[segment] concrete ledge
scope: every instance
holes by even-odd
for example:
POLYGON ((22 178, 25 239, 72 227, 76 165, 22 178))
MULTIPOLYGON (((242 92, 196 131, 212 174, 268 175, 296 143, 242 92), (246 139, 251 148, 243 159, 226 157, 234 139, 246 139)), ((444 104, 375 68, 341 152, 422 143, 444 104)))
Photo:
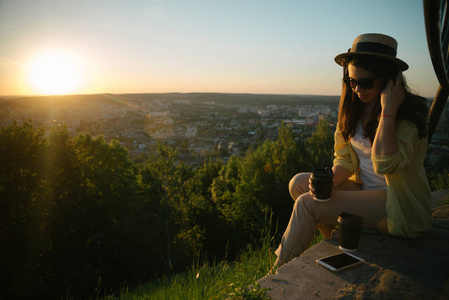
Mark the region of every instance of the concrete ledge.
POLYGON ((323 241, 307 250, 299 257, 278 269, 276 274, 263 278, 258 281, 261 287, 270 289, 267 294, 273 299, 449 299, 449 220, 435 218, 433 227, 425 236, 414 239, 399 238, 384 234, 377 234, 363 233, 360 243, 359 250, 353 253, 366 260, 363 264, 337 273, 330 272, 316 263, 317 259, 342 252, 338 247, 337 239, 323 241))

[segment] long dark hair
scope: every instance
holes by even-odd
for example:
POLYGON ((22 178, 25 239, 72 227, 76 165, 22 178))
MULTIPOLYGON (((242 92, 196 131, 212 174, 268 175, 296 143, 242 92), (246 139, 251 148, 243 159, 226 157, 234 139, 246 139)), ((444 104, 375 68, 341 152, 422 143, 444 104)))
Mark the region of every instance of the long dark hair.
MULTIPOLYGON (((343 81, 342 93, 340 101, 339 110, 338 127, 345 140, 347 140, 354 136, 357 122, 360 118, 364 105, 359 98, 352 90, 348 83, 343 81)), ((402 82, 404 89, 405 98, 398 110, 396 116, 396 120, 409 120, 417 126, 420 138, 425 138, 427 135, 427 126, 428 108, 426 104, 426 99, 411 92, 407 84, 404 76, 402 76, 402 82)), ((384 88, 390 79, 395 80, 399 70, 393 62, 379 57, 358 55, 347 58, 343 66, 343 79, 348 78, 348 65, 351 64, 369 71, 381 77, 384 83, 384 88)), ((364 136, 366 137, 373 143, 379 121, 378 117, 381 112, 380 96, 372 110, 367 122, 363 127, 364 136)))

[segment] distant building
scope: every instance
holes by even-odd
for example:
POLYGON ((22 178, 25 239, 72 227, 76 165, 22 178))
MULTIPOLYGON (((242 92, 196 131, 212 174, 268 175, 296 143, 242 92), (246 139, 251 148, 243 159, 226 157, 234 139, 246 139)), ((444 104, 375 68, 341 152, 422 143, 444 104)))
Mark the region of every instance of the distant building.
POLYGON ((298 125, 302 126, 306 125, 306 119, 292 119, 292 121, 291 121, 293 125, 298 125))
POLYGON ((173 119, 168 118, 164 120, 163 123, 165 126, 168 126, 173 124, 174 123, 173 119))
POLYGON ((245 104, 245 106, 241 107, 238 109, 238 113, 248 113, 248 108, 245 104))
POLYGON ((306 105, 299 107, 298 114, 298 116, 304 117, 308 117, 313 115, 326 114, 330 114, 332 110, 331 109, 329 106, 323 105, 315 105, 313 106, 309 105, 306 105))
POLYGON ((258 113, 260 116, 265 117, 266 117, 270 116, 271 112, 267 110, 259 110, 258 113))
POLYGON ((185 138, 191 138, 195 137, 197 133, 197 129, 194 127, 187 127, 185 131, 185 138))
POLYGON ((218 113, 208 113, 207 115, 207 119, 210 120, 218 119, 220 116, 220 114, 218 113))
POLYGON ((173 103, 175 104, 186 105, 190 104, 190 100, 174 100, 173 103))
POLYGON ((162 112, 156 111, 150 111, 152 112, 147 112, 147 117, 152 118, 168 117, 169 115, 169 111, 160 111, 162 112))

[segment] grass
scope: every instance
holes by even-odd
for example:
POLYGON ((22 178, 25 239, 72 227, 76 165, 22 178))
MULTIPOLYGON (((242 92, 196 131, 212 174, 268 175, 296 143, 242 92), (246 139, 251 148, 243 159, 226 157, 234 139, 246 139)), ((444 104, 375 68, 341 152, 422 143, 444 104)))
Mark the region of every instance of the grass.
MULTIPOLYGON (((258 248, 249 245, 247 248, 235 262, 223 261, 217 264, 212 264, 206 263, 201 266, 196 262, 187 272, 162 277, 145 285, 141 286, 130 291, 123 291, 119 299, 225 299, 229 298, 236 299, 264 299, 265 291, 255 284, 257 280, 267 275, 270 268, 270 253, 274 253, 272 247, 269 243, 264 243, 258 248), (253 287, 249 288, 252 283, 253 287)), ((275 263, 273 260, 275 255, 271 254, 271 264, 275 263)))
MULTIPOLYGON (((122 299, 127 300, 156 299, 269 299, 266 295, 266 289, 263 289, 255 282, 266 275, 272 267, 276 258, 274 253, 275 247, 272 237, 265 236, 258 246, 248 245, 237 260, 233 262, 223 261, 217 264, 204 263, 201 267, 198 263, 194 263, 188 271, 182 273, 171 275, 167 275, 141 286, 130 289, 132 290, 124 289, 119 297, 110 296, 103 299, 122 299)), ((321 234, 317 236, 312 244, 318 243, 322 239, 321 234)))

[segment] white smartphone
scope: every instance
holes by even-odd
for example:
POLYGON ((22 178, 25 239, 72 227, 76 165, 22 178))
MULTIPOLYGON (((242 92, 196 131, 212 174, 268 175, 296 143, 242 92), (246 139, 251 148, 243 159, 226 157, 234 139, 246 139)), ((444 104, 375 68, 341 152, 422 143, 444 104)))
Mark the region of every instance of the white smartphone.
POLYGON ((350 267, 363 263, 364 259, 358 257, 352 254, 346 252, 330 256, 316 260, 316 262, 320 264, 330 270, 334 272, 337 272, 350 267))

